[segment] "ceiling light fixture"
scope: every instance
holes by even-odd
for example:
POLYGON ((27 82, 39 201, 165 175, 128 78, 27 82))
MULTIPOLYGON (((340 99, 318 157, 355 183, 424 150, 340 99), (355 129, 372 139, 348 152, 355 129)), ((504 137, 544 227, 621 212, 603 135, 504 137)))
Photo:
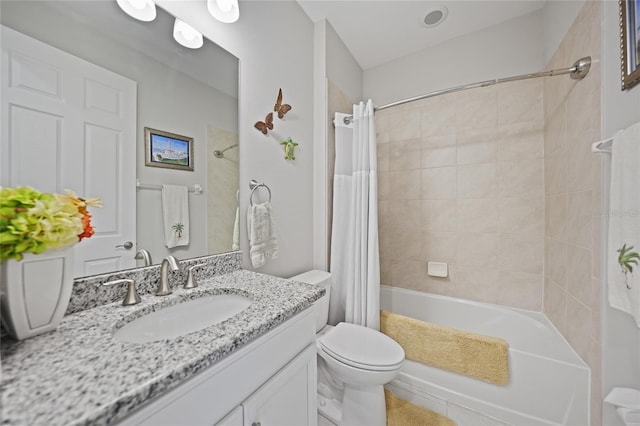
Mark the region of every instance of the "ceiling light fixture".
POLYGON ((156 16, 156 9, 155 4, 153 0, 117 0, 117 3, 122 10, 130 16, 136 19, 147 22, 154 20, 156 16))
POLYGON ((429 28, 435 27, 442 23, 448 14, 448 8, 443 5, 438 5, 428 10, 425 16, 424 21, 424 25, 429 28))
POLYGON ((200 33, 191 26, 180 20, 176 18, 174 25, 173 34, 175 40, 180 44, 188 48, 195 49, 199 48, 203 46, 203 37, 201 33, 200 33))
POLYGON ((238 20, 239 16, 239 9, 238 0, 207 0, 207 7, 210 14, 216 19, 224 23, 232 23, 238 20))

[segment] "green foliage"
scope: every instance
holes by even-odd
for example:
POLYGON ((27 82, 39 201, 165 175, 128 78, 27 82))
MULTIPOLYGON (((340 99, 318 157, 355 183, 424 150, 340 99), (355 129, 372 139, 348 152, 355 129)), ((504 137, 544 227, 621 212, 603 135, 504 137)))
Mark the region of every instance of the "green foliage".
POLYGON ((640 254, 635 251, 631 251, 635 248, 632 246, 626 247, 626 242, 621 249, 617 250, 619 254, 618 258, 618 262, 622 268, 625 273, 633 273, 633 266, 637 266, 640 259, 640 254))
POLYGON ((49 249, 53 249, 72 245, 78 242, 78 235, 83 232, 82 214, 70 198, 56 194, 42 193, 30 187, 0 188, 0 260, 12 259, 21 260, 23 253, 41 253, 49 249))
POLYGON ((182 233, 184 229, 184 225, 181 223, 176 223, 171 227, 176 233, 178 238, 180 238, 182 237, 182 233))

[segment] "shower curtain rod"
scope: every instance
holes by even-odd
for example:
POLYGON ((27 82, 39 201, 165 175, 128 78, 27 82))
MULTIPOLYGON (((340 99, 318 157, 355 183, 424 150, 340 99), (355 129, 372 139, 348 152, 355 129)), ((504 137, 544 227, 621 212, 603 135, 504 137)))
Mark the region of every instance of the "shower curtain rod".
MULTIPOLYGON (((497 84, 541 77, 546 77, 569 74, 571 79, 578 80, 582 79, 588 74, 591 64, 591 57, 587 56, 576 61, 571 67, 521 75, 490 80, 458 86, 451 88, 440 90, 390 103, 374 108, 374 111, 379 111, 396 106, 415 101, 464 90, 489 86, 497 84)), ((350 124, 353 117, 351 114, 343 118, 344 124, 350 124)))

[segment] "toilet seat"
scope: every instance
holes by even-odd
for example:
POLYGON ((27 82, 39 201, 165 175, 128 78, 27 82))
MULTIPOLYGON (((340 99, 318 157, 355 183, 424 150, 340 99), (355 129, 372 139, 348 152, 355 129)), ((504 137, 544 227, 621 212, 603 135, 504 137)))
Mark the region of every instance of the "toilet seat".
POLYGON ((346 323, 339 323, 336 327, 318 339, 318 348, 336 360, 347 365, 365 370, 384 371, 397 370, 403 362, 405 355, 403 350, 399 344, 389 337, 375 330, 362 326, 346 323))

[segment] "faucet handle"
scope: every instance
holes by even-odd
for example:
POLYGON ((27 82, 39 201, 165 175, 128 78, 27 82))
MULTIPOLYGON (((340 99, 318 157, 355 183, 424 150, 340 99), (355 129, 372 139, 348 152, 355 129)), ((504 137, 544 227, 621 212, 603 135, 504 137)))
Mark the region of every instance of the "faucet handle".
POLYGON ((138 294, 136 285, 134 279, 119 279, 117 280, 109 281, 102 284, 105 286, 109 286, 127 283, 128 285, 126 294, 123 300, 122 305, 127 306, 134 305, 140 303, 141 299, 138 294))
POLYGON ((207 265, 204 263, 200 264, 197 264, 189 267, 188 270, 188 275, 187 280, 184 286, 182 287, 185 289, 189 289, 196 288, 198 285, 193 272, 196 268, 207 265))

